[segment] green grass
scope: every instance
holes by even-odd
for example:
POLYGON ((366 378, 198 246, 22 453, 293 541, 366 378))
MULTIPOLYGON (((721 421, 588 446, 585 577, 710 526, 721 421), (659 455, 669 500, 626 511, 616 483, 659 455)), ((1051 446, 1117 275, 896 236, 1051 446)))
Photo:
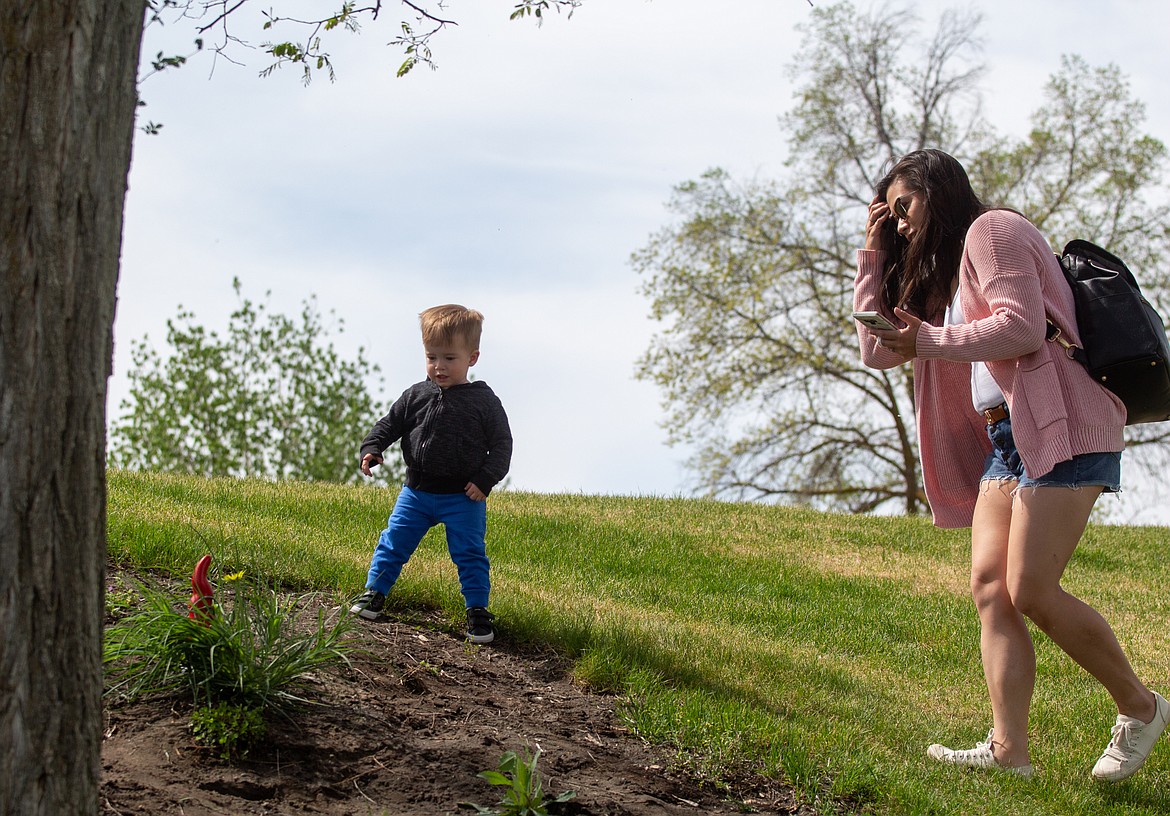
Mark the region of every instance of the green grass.
POLYGON ((355 620, 338 608, 329 617, 321 610, 310 612, 305 598, 277 592, 241 576, 219 584, 213 607, 192 618, 175 609, 177 599, 172 588, 140 583, 141 606, 106 628, 104 643, 105 693, 132 701, 149 694, 189 692, 195 705, 210 706, 225 702, 247 709, 289 717, 304 700, 300 695, 315 670, 347 661, 350 650, 346 640, 355 620))
MULTIPOLYGON (((924 748, 932 741, 969 745, 984 737, 991 720, 978 653, 978 625, 967 587, 968 533, 935 529, 923 519, 853 517, 786 508, 696 500, 535 494, 504 491, 490 499, 488 542, 493 574, 492 607, 505 638, 552 645, 576 659, 578 676, 598 688, 623 693, 627 718, 645 738, 673 747, 680 762, 716 778, 724 767, 744 763, 794 783, 804 799, 820 810, 888 814, 1149 814, 1170 812, 1170 748, 1164 739, 1142 771, 1127 783, 1108 787, 1091 782, 1088 771, 1106 743, 1115 712, 1105 692, 1036 630, 1039 675, 1031 726, 1036 780, 969 773, 927 762, 924 748)), ((369 487, 207 480, 112 472, 109 476, 109 552, 119 562, 189 574, 198 556, 210 551, 223 572, 243 569, 291 588, 359 593, 373 545, 393 504, 394 491, 369 487)), ((1170 688, 1170 652, 1167 648, 1170 574, 1165 527, 1091 527, 1069 568, 1065 586, 1107 615, 1140 675, 1160 691, 1170 688)), ((434 607, 447 611, 453 626, 463 615, 456 574, 436 529, 407 566, 391 598, 395 608, 434 607)))

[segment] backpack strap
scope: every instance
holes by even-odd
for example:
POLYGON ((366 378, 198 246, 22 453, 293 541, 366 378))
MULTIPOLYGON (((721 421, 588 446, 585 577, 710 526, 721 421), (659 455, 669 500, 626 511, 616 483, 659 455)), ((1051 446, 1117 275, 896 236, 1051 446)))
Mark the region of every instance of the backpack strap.
MULTIPOLYGON (((1066 355, 1070 358, 1085 364, 1087 359, 1084 354, 1083 350, 1064 339, 1061 328, 1046 314, 1046 330, 1045 339, 1049 342, 1056 342, 1064 348, 1066 355)), ((1063 268, 1062 255, 1054 252, 1057 261, 1063 268)))
POLYGON ((1071 359, 1078 361, 1083 365, 1087 365, 1087 357, 1083 349, 1071 343, 1063 337, 1062 330, 1051 318, 1047 318, 1046 337, 1046 341, 1058 343, 1064 350, 1067 356, 1071 359))

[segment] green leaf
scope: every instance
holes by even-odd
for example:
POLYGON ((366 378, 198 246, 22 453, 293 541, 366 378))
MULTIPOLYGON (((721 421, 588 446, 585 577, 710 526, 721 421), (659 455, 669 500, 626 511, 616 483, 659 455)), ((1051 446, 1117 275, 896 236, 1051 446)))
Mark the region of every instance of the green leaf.
POLYGON ((490 784, 499 786, 500 785, 507 786, 511 785, 511 780, 510 780, 500 772, 488 770, 478 774, 479 777, 487 780, 490 784))

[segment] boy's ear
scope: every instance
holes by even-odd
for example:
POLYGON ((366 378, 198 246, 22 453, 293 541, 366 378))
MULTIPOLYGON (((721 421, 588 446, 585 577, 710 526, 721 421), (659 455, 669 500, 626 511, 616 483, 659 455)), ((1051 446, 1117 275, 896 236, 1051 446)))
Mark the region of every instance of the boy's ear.
POLYGON ((475 365, 481 352, 477 349, 471 353, 469 360, 469 367, 475 365))

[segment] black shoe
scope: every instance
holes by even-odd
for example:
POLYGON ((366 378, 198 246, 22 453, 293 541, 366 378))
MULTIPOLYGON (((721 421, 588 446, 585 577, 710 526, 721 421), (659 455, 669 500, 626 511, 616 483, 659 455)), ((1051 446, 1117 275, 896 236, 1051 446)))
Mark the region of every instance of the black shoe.
POLYGON ((474 644, 482 644, 491 643, 495 638, 494 615, 483 607, 472 607, 467 609, 467 641, 474 644))
POLYGON ((375 620, 380 617, 384 604, 386 595, 369 588, 352 605, 350 612, 369 620, 375 620))

